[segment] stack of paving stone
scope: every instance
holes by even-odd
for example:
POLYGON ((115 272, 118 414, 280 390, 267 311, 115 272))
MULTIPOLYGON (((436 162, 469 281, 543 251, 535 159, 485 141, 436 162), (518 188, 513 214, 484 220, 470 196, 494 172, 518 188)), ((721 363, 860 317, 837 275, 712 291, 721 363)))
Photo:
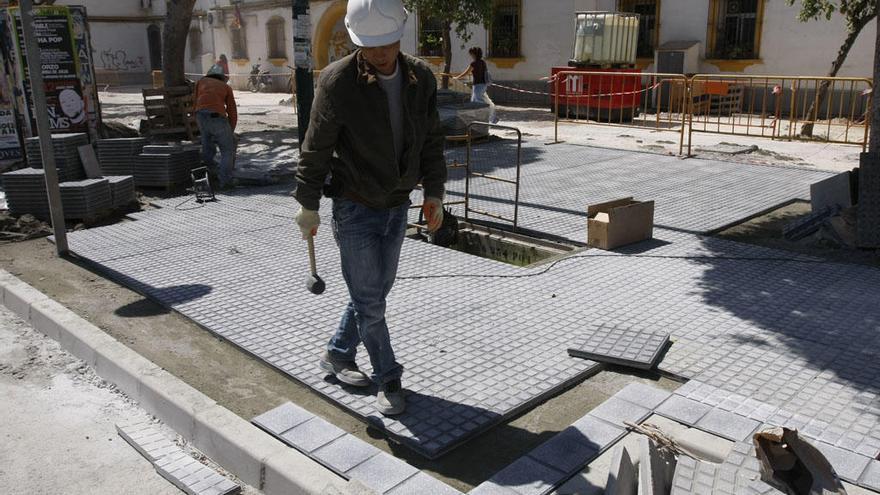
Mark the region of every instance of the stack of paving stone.
POLYGON ((135 184, 133 176, 128 175, 126 176, 105 176, 109 183, 111 195, 112 205, 115 208, 123 207, 135 201, 136 199, 135 188, 135 184))
POLYGON ((143 148, 147 145, 148 141, 146 138, 120 138, 116 139, 101 139, 97 141, 97 146, 98 158, 102 171, 105 175, 114 176, 133 175, 134 169, 135 157, 143 152, 143 148))
POLYGON ((60 183, 60 189, 65 219, 89 219, 97 217, 111 209, 113 205, 110 184, 106 178, 100 179, 89 179, 60 183))
POLYGON ((169 145, 149 145, 144 147, 142 153, 136 157, 134 173, 134 181, 137 186, 143 186, 169 188, 187 183, 191 180, 189 171, 199 166, 200 160, 198 148, 169 145))
POLYGON ((48 196, 46 190, 44 173, 42 169, 27 168, 2 174, 2 181, 5 192, 10 213, 17 217, 27 214, 31 214, 40 219, 49 219, 49 213, 48 196))
MULTIPOLYGON (((89 144, 87 135, 83 133, 74 134, 52 134, 52 142, 54 151, 55 163, 59 182, 80 180, 86 177, 78 152, 78 147, 89 144)), ((25 143, 28 162, 32 168, 43 168, 39 137, 27 138, 25 143)))

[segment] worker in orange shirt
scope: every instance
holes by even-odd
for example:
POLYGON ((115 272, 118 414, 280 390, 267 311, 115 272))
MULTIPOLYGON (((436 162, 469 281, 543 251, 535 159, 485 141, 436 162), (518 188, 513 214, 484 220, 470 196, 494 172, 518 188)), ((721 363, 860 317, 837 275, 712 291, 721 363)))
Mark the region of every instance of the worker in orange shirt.
POLYGON ((220 190, 232 186, 232 174, 235 151, 234 129, 237 123, 237 110, 232 88, 226 83, 227 79, 220 65, 215 64, 201 80, 196 84, 194 98, 196 115, 202 142, 202 161, 212 170, 216 170, 220 190), (217 146, 220 151, 220 161, 218 168, 214 161, 214 157, 217 146))

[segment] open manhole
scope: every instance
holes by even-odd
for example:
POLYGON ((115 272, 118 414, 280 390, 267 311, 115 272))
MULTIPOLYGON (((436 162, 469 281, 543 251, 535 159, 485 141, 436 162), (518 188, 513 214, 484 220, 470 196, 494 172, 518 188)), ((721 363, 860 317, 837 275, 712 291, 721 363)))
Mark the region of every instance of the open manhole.
MULTIPOLYGON (((521 267, 542 263, 550 259, 561 257, 574 251, 576 247, 568 245, 531 237, 481 225, 459 221, 457 234, 451 244, 444 246, 465 253, 521 267)), ((431 239, 414 229, 409 237, 431 242, 431 239)))

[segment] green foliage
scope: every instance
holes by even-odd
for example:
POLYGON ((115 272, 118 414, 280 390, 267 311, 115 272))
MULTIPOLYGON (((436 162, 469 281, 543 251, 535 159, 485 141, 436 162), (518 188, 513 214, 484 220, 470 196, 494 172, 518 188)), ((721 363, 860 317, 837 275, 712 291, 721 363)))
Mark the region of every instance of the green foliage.
POLYGON ((416 11, 422 16, 439 20, 442 24, 453 27, 456 33, 465 44, 471 39, 472 34, 467 27, 472 24, 488 26, 492 13, 492 0, 404 0, 405 7, 412 11, 416 11))
POLYGON ((877 0, 785 0, 790 6, 800 2, 801 9, 797 18, 802 22, 824 18, 829 21, 834 13, 838 12, 845 17, 848 29, 851 31, 856 28, 860 29, 866 23, 877 15, 877 0))

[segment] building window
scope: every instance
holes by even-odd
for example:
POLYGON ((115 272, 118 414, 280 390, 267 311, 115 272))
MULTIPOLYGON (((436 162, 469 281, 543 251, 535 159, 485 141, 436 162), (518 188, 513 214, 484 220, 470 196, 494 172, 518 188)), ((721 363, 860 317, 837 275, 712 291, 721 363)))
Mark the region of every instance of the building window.
POLYGON ((763 11, 763 0, 710 0, 710 16, 708 40, 708 58, 717 59, 757 59, 758 55, 761 23, 763 11))
POLYGON ((653 58, 659 39, 659 28, 660 0, 619 0, 618 8, 622 12, 636 13, 640 15, 637 53, 637 58, 653 58))
POLYGON ((426 57, 439 57, 443 55, 443 29, 442 22, 437 19, 419 15, 418 19, 419 31, 419 43, 418 50, 419 56, 426 57))
POLYGON ((248 59, 247 50, 247 45, 244 26, 236 27, 234 26, 230 28, 232 47, 232 59, 248 59))
POLYGON ((195 60, 199 58, 202 54, 201 31, 196 28, 192 28, 189 32, 188 36, 190 60, 195 60))
POLYGON ((287 57, 285 33, 285 26, 283 18, 279 17, 272 17, 267 23, 268 47, 268 58, 273 59, 281 59, 287 57))
POLYGON ((521 0, 494 0, 493 5, 493 11, 489 44, 489 56, 496 58, 517 58, 521 56, 521 0))

